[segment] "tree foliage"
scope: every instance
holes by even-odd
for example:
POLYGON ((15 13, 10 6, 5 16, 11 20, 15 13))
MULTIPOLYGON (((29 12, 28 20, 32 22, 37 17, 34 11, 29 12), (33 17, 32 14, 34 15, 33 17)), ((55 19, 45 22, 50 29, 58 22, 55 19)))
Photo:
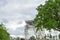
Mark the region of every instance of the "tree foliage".
POLYGON ((0 40, 10 40, 10 38, 9 34, 6 30, 6 29, 3 24, 0 24, 0 40))
POLYGON ((20 40, 19 36, 18 38, 17 36, 16 40, 20 40))
POLYGON ((59 33, 59 37, 60 39, 60 35, 59 33))
POLYGON ((36 40, 34 36, 31 36, 29 40, 36 40))
POLYGON ((38 14, 36 16, 34 20, 34 23, 37 25, 35 25, 37 29, 38 30, 44 28, 51 30, 50 29, 60 28, 60 0, 48 0, 48 2, 47 0, 43 6, 42 4, 37 7, 38 14))

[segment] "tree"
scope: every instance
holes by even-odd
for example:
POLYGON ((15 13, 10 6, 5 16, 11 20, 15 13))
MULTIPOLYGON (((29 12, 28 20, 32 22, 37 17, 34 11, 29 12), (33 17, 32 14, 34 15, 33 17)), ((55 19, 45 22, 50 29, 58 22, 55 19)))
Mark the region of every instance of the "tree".
POLYGON ((34 21, 32 21, 36 24, 35 27, 37 28, 37 32, 40 28, 42 31, 42 28, 45 28, 50 30, 51 29, 58 29, 59 28, 60 30, 60 0, 48 0, 48 2, 47 0, 43 6, 42 4, 37 7, 37 9, 38 13, 34 19, 34 21))
POLYGON ((36 40, 34 36, 31 36, 29 40, 36 40))
POLYGON ((59 35, 59 40, 60 38, 60 33, 59 35))
POLYGON ((10 40, 10 38, 9 34, 3 24, 1 22, 0 27, 0 40, 10 40))
POLYGON ((19 36, 18 38, 17 36, 16 40, 20 40, 19 36))

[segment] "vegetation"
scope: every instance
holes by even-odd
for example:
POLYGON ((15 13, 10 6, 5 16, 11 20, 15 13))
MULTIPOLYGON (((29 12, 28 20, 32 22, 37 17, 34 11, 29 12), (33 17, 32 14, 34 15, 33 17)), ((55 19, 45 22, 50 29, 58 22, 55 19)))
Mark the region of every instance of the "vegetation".
POLYGON ((59 37, 60 39, 60 35, 59 33, 59 37))
MULTIPOLYGON (((49 30, 53 29, 56 30, 60 31, 59 28, 60 30, 60 0, 48 0, 48 2, 47 0, 43 6, 42 4, 40 5, 36 8, 38 12, 38 13, 34 19, 32 23, 32 21, 26 21, 27 25, 28 24, 27 26, 26 24, 25 34, 27 38, 28 32, 27 30, 31 27, 27 27, 29 26, 28 25, 31 25, 35 26, 37 30, 36 31, 37 31, 41 29, 42 30, 44 28, 48 29, 49 30)), ((10 40, 10 36, 3 24, 1 22, 0 27, 0 40, 10 40)), ((34 36, 30 37, 30 39, 28 40, 36 40, 34 36)), ((19 36, 18 38, 17 36, 16 40, 20 40, 19 36)), ((50 38, 52 38, 52 35, 50 35, 50 38)), ((34 32, 35 30, 33 28, 34 32)), ((41 37, 40 33, 39 34, 41 37)), ((60 39, 60 34, 59 37, 60 39)), ((43 33, 41 31, 40 32, 43 33)))
POLYGON ((36 40, 34 36, 31 36, 29 40, 36 40))
POLYGON ((18 38, 17 36, 16 40, 20 40, 19 36, 18 38))
POLYGON ((10 40, 10 38, 9 34, 3 24, 0 24, 0 40, 10 40))
MULTIPOLYGON (((57 30, 60 29, 60 0, 48 0, 48 2, 47 0, 43 6, 42 4, 37 7, 38 14, 36 16, 33 22, 37 25, 34 26, 37 28, 37 32, 39 29, 45 28, 49 30, 52 29, 57 29, 57 30)), ((59 30, 59 31, 60 31, 60 30, 59 30)))

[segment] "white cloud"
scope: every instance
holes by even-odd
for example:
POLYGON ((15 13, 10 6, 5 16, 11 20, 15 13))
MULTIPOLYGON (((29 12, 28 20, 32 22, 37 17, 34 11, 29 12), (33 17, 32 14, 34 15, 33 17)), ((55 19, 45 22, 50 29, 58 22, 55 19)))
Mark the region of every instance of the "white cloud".
POLYGON ((19 37, 22 38, 26 38, 22 35, 10 35, 10 36, 15 38, 19 37))
POLYGON ((17 28, 22 27, 24 28, 25 23, 23 22, 26 20, 30 20, 34 18, 36 14, 36 7, 40 4, 44 4, 45 0, 0 0, 0 22, 6 23, 5 24, 6 28, 10 29, 8 30, 11 35, 12 33, 16 35, 17 34, 19 33, 15 33, 18 31, 19 32, 17 29, 17 28), (19 22, 20 22, 22 21, 22 23, 20 25, 19 22))
POLYGON ((44 1, 40 0, 35 1, 33 0, 25 0, 27 1, 23 0, 7 0, 8 3, 4 6, 2 6, 2 8, 0 10, 4 11, 5 12, 12 12, 12 11, 20 9, 20 10, 23 9, 34 7, 35 9, 37 5, 38 6, 40 4, 44 3, 45 0, 44 1), (25 3, 23 3, 19 2, 21 1, 25 3))
POLYGON ((5 26, 7 27, 5 28, 16 30, 16 28, 20 27, 24 27, 26 24, 23 20, 21 24, 18 24, 19 21, 9 21, 5 26))
MULTIPOLYGON (((36 0, 6 0, 4 1, 4 0, 1 2, 6 5, 5 6, 0 7, 0 19, 15 20, 20 18, 20 20, 22 19, 22 20, 26 20, 27 19, 28 20, 28 19, 31 19, 34 18, 35 14, 36 14, 36 9, 35 9, 37 5, 39 5, 40 3, 45 3, 41 0, 36 1, 36 0), (30 15, 30 14, 32 14, 30 15), (6 2, 7 2, 7 3, 6 2), (5 3, 6 3, 6 4, 5 3), (27 15, 28 14, 28 15, 27 15), (23 19, 22 19, 23 18, 23 19)), ((1 4, 1 3, 0 3, 1 4)))

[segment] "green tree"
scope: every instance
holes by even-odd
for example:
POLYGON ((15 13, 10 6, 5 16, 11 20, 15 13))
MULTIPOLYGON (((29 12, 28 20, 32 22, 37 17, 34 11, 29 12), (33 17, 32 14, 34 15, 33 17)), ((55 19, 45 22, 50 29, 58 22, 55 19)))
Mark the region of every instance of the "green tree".
POLYGON ((60 33, 59 35, 59 40, 60 38, 60 33))
POLYGON ((16 40, 20 40, 19 36, 18 38, 17 36, 16 40))
POLYGON ((1 22, 0 27, 0 40, 10 40, 10 38, 9 34, 3 24, 1 22))
POLYGON ((34 36, 31 36, 29 40, 36 40, 34 36))
POLYGON ((44 28, 51 30, 49 29, 55 29, 60 28, 60 0, 48 0, 48 2, 47 0, 43 6, 42 4, 37 7, 38 14, 36 16, 33 22, 37 25, 34 26, 38 29, 37 30, 44 28))

